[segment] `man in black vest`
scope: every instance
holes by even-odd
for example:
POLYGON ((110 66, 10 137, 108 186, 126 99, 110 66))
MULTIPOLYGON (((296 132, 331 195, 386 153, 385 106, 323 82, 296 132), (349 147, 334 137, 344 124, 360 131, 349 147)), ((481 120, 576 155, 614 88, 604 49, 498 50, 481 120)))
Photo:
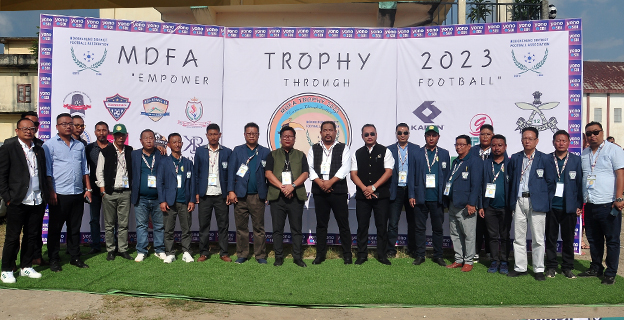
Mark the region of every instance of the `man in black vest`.
POLYGON ((335 122, 331 121, 324 121, 321 125, 321 135, 322 141, 312 146, 309 150, 307 157, 309 165, 309 177, 312 182, 312 192, 314 199, 317 225, 316 230, 316 257, 312 264, 320 264, 326 259, 327 245, 327 231, 331 211, 333 211, 339 230, 344 262, 346 264, 352 264, 351 239, 351 233, 348 218, 349 214, 348 207, 348 190, 346 177, 349 172, 349 165, 350 156, 348 146, 336 140, 337 130, 335 122))
POLYGON ((377 258, 379 262, 387 265, 391 264, 386 255, 387 237, 387 219, 389 208, 389 201, 390 195, 389 180, 392 175, 392 170, 394 166, 394 159, 391 152, 384 146, 377 144, 377 133, 374 124, 365 124, 362 128, 362 135, 365 145, 356 151, 352 158, 351 173, 351 178, 357 188, 355 196, 356 200, 356 215, 358 222, 357 240, 358 250, 358 257, 355 264, 360 265, 367 261, 368 251, 367 252, 368 233, 371 211, 375 210, 374 215, 377 232, 377 258))
POLYGON ((132 161, 131 160, 132 147, 124 145, 127 138, 127 131, 125 125, 121 124, 116 124, 113 131, 114 143, 109 145, 102 150, 99 156, 96 170, 97 182, 96 182, 102 196, 102 201, 105 224, 105 233, 106 247, 108 254, 106 260, 111 261, 115 259, 115 237, 114 228, 117 221, 117 238, 119 255, 125 259, 132 260, 128 252, 128 226, 131 198, 132 161))

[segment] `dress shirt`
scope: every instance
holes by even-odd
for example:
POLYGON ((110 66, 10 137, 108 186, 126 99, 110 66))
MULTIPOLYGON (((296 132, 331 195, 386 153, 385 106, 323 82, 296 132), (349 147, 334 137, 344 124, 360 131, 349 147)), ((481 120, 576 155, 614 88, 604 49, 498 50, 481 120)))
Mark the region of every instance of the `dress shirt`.
MULTIPOLYGON (((118 190, 124 189, 123 179, 124 175, 129 180, 126 160, 125 157, 125 147, 120 150, 115 146, 117 157, 117 167, 113 189, 118 190)), ((97 179, 96 184, 99 188, 105 187, 104 176, 104 167, 105 159, 102 153, 100 152, 97 163, 96 176, 97 179)))
MULTIPOLYGON (((408 167, 408 162, 409 164, 408 155, 408 144, 406 144, 405 147, 400 147, 402 146, 398 145, 398 168, 399 172, 404 170, 409 176, 408 167)), ((407 185, 404 181, 403 183, 398 183, 398 187, 399 186, 403 187, 407 185)))
POLYGON ((583 187, 584 201, 595 204, 601 204, 610 203, 614 201, 616 197, 623 195, 616 195, 616 176, 615 171, 624 167, 624 150, 610 142, 604 141, 601 147, 593 153, 590 147, 583 150, 581 154, 581 158, 583 173, 583 187), (587 179, 589 175, 595 175, 596 179, 593 188, 587 189, 587 179), (592 169, 594 162, 596 163, 594 168, 592 169))
POLYGON ((531 159, 525 154, 527 153, 523 153, 523 161, 521 171, 521 173, 523 169, 524 173, 521 177, 520 184, 518 190, 518 197, 521 197, 523 192, 529 192, 529 177, 533 161, 537 150, 535 149, 531 155, 531 159))
POLYGON ((205 145, 209 152, 209 173, 208 178, 213 173, 216 177, 216 185, 212 185, 208 184, 207 189, 206 195, 210 195, 213 196, 222 194, 220 183, 219 174, 219 153, 222 148, 220 144, 216 150, 212 150, 211 145, 205 145))
POLYGON ((64 142, 58 134, 46 141, 43 146, 46 157, 47 176, 52 177, 52 184, 56 193, 63 195, 71 195, 82 194, 84 191, 83 176, 89 174, 89 171, 86 159, 84 144, 70 137, 70 142, 69 146, 64 142))
MULTIPOLYGON (((384 168, 387 169, 393 169, 394 167, 395 161, 391 151, 387 148, 386 149, 386 150, 384 158, 384 168)), ((355 154, 355 152, 351 158, 351 171, 358 171, 357 160, 355 154)), ((371 146, 373 147, 368 148, 369 153, 371 153, 375 145, 371 146)))
POLYGON ((491 154, 491 147, 489 147, 485 150, 481 149, 479 149, 479 155, 483 161, 484 160, 491 154))
MULTIPOLYGON (((350 158, 349 151, 349 147, 345 145, 342 155, 342 162, 341 166, 334 176, 341 180, 345 178, 349 172, 349 162, 350 158)), ((314 167, 314 153, 313 148, 310 148, 307 155, 307 161, 309 165, 309 177, 310 181, 313 181, 320 176, 315 172, 314 167)), ((322 159, 322 163, 331 163, 332 158, 333 154, 333 150, 334 146, 339 142, 335 141, 333 145, 328 149, 326 148, 324 143, 320 142, 319 143, 322 148, 323 152, 322 159)), ((322 180, 329 180, 329 174, 326 174, 321 177, 322 180)))
POLYGON ((17 139, 21 146, 24 152, 27 163, 30 176, 29 185, 28 190, 24 199, 22 203, 26 205, 38 205, 42 203, 41 190, 40 190, 38 165, 35 153, 34 154, 33 147, 36 145, 31 141, 30 147, 28 146, 18 138, 17 139))

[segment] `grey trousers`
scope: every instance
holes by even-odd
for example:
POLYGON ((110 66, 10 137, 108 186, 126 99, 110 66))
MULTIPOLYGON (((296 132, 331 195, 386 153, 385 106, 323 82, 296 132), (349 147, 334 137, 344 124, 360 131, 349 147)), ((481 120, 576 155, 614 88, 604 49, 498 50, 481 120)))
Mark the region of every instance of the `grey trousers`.
POLYGON ((184 252, 190 252, 191 236, 190 228, 192 223, 191 214, 187 209, 188 205, 185 203, 176 202, 170 209, 163 213, 164 227, 164 242, 166 255, 175 255, 175 250, 173 249, 174 241, 174 231, 176 223, 176 215, 179 219, 182 233, 181 236, 181 245, 184 252))
POLYGON ((105 194, 102 198, 102 206, 104 215, 105 233, 106 248, 107 252, 115 252, 115 225, 117 222, 117 236, 118 248, 119 254, 128 251, 128 225, 130 209, 130 204, 131 190, 126 190, 121 192, 114 192, 111 194, 105 194))
POLYGON ((450 237, 452 241, 455 254, 454 258, 455 262, 472 265, 476 247, 476 236, 477 214, 468 215, 467 209, 454 207, 452 202, 449 207, 450 237))
POLYGON ((544 272, 545 239, 546 217, 546 213, 534 211, 529 198, 525 198, 519 197, 517 201, 513 216, 514 228, 514 239, 513 243, 514 253, 514 259, 515 263, 514 270, 518 272, 526 272, 528 263, 527 258, 527 229, 530 227, 532 239, 532 259, 534 272, 544 272))

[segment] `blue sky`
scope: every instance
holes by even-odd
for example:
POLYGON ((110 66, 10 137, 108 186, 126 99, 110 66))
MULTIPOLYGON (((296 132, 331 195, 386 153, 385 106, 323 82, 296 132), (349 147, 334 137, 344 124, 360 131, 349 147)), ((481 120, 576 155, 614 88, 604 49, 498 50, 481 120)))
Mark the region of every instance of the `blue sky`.
MULTIPOLYGON (((624 1, 620 0, 548 0, 557 7, 557 18, 583 18, 584 60, 605 61, 624 61, 624 37, 621 32, 624 28, 624 1)), ((39 15, 43 11, 33 11, 11 12, 0 12, 0 37, 14 37, 35 36, 39 22, 39 15)), ((100 14, 98 10, 61 10, 57 11, 44 11, 48 13, 63 15, 84 16, 96 17, 100 14)))

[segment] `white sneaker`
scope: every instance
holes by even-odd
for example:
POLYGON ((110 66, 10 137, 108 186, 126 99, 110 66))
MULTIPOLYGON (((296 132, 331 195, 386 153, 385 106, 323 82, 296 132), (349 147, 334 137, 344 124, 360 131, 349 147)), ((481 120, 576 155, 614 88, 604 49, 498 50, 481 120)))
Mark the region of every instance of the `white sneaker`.
POLYGON ((183 261, 188 263, 193 262, 194 262, 194 260, 192 256, 191 256, 189 252, 184 252, 182 259, 183 261))
POLYGON ((165 260, 167 256, 166 255, 164 252, 159 252, 161 253, 154 253, 154 257, 155 256, 162 260, 165 260))
POLYGON ((14 278, 13 272, 9 271, 3 271, 2 273, 1 271, 0 279, 1 279, 3 283, 15 283, 16 281, 15 276, 14 278))
POLYGON ((146 255, 142 253, 138 253, 135 259, 135 262, 142 262, 144 260, 145 256, 146 255))
POLYGON ((24 268, 20 269, 20 276, 26 276, 33 279, 40 278, 42 277, 41 273, 39 273, 36 271, 31 267, 29 268, 24 268))
POLYGON ((171 263, 176 260, 175 256, 173 255, 169 255, 164 259, 164 263, 171 263))

